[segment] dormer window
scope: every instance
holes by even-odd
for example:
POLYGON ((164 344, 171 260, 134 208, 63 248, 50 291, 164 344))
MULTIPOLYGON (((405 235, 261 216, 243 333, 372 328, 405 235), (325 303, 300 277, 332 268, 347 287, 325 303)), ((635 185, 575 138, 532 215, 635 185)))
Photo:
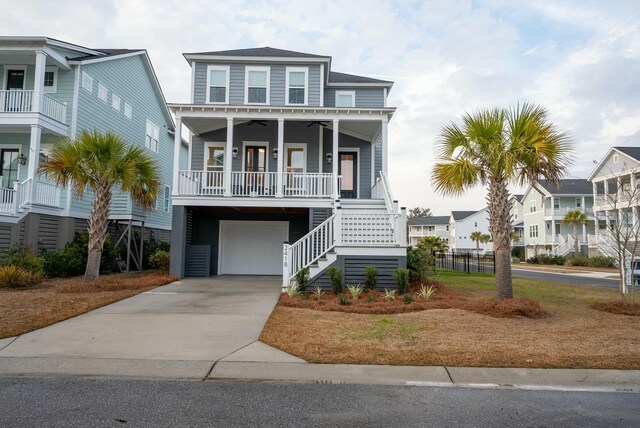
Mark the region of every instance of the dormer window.
POLYGON ((308 68, 294 67, 287 67, 286 76, 286 94, 287 104, 298 105, 307 105, 308 68))
POLYGON ((355 107, 355 91, 335 91, 335 106, 345 108, 351 108, 355 107))
POLYGON ((246 82, 245 103, 250 104, 267 104, 269 99, 269 83, 270 75, 268 67, 246 67, 246 77, 245 75, 246 82))
POLYGON ((229 66, 208 66, 207 70, 208 72, 208 82, 207 103, 219 103, 228 104, 230 70, 229 66))

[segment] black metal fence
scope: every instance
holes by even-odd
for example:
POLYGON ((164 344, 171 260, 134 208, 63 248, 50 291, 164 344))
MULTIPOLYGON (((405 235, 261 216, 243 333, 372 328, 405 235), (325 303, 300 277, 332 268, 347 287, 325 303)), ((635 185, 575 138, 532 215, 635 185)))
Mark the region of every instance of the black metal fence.
POLYGON ((475 273, 491 273, 495 274, 495 253, 482 254, 462 253, 446 252, 448 253, 434 253, 435 259, 436 271, 443 272, 463 272, 468 274, 475 273))

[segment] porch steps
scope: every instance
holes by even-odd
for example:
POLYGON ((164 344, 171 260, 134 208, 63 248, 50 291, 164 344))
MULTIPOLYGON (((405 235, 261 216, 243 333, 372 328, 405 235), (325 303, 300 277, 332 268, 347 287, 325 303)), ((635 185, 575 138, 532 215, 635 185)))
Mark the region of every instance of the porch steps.
POLYGON ((318 277, 329 267, 337 260, 337 256, 334 251, 330 251, 321 258, 309 266, 309 276, 310 280, 316 279, 318 277))

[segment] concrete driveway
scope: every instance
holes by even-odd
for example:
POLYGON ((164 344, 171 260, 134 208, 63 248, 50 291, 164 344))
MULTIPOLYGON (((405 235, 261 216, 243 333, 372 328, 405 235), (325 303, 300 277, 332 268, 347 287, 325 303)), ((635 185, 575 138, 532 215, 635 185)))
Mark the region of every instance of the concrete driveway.
MULTIPOLYGON (((73 367, 123 366, 134 372, 141 367, 156 367, 152 370, 169 370, 178 366, 196 368, 199 372, 210 369, 218 361, 279 361, 302 362, 302 360, 258 342, 258 338, 280 294, 280 278, 253 276, 224 276, 202 279, 185 279, 100 308, 85 314, 18 337, 13 340, 3 340, 0 344, 0 372, 49 372, 53 366, 64 367, 73 371, 73 367), (126 365, 123 361, 133 362, 126 365)), ((94 369, 87 369, 91 375, 94 369)))

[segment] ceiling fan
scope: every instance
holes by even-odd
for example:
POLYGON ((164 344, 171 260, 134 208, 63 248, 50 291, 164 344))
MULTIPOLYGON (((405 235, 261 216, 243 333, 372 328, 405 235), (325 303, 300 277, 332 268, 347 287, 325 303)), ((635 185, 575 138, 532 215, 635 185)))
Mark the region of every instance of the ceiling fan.
POLYGON ((260 125, 265 127, 267 126, 267 122, 263 120, 251 120, 250 122, 249 120, 248 126, 250 126, 256 123, 260 125))
POLYGON ((326 122, 318 121, 311 121, 307 126, 307 127, 311 127, 312 125, 316 124, 323 127, 327 127, 327 126, 326 122))

